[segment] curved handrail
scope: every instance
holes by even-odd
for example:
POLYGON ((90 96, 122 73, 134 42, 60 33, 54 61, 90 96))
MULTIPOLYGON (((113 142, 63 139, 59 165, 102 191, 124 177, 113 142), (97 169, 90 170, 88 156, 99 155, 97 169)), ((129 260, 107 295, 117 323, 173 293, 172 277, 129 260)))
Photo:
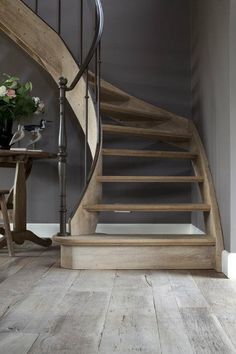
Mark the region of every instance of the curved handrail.
MULTIPOLYGON (((95 2, 96 10, 97 22, 95 32, 91 46, 87 55, 84 61, 81 65, 78 73, 70 85, 71 86, 68 86, 66 91, 71 91, 76 85, 86 70, 92 59, 98 46, 102 36, 104 24, 104 15, 103 8, 101 2, 101 0, 94 0, 95 2)), ((20 0, 30 11, 35 13, 45 24, 51 28, 51 30, 58 34, 68 51, 75 61, 76 62, 78 61, 77 60, 65 41, 55 29, 49 24, 40 16, 38 14, 38 4, 37 0, 36 1, 36 7, 35 11, 27 4, 22 0, 20 0)))
POLYGON ((76 85, 88 67, 91 61, 100 42, 103 30, 104 24, 104 15, 102 6, 100 0, 95 0, 96 10, 97 21, 96 28, 92 44, 88 53, 83 63, 82 64, 78 73, 71 84, 66 90, 69 91, 73 90, 73 89, 76 85))
MULTIPOLYGON (((60 212, 61 216, 60 221, 60 230, 64 230, 59 234, 65 234, 66 226, 66 206, 65 202, 66 198, 65 176, 66 158, 67 154, 66 150, 67 148, 65 122, 65 111, 64 106, 65 102, 66 92, 72 91, 86 72, 87 72, 86 84, 87 90, 85 98, 88 98, 88 70, 89 66, 95 54, 98 61, 98 72, 96 86, 95 84, 97 110, 96 114, 97 122, 97 142, 95 151, 93 156, 93 160, 88 173, 85 177, 85 184, 78 202, 74 208, 68 220, 72 218, 80 204, 85 194, 98 162, 99 155, 101 148, 101 137, 102 133, 100 111, 100 64, 101 60, 100 55, 100 45, 104 24, 104 15, 101 0, 94 0, 96 21, 95 30, 91 46, 84 60, 79 66, 79 70, 68 87, 66 78, 60 78, 59 83, 60 92, 62 96, 60 98, 60 106, 61 110, 60 117, 59 142, 59 151, 58 155, 59 159, 59 171, 63 174, 59 176, 60 184, 60 193, 61 199, 60 212)), ((60 7, 61 3, 59 1, 59 16, 58 20, 59 24, 59 30, 55 31, 49 24, 47 24, 53 31, 57 32, 75 61, 76 63, 77 61, 75 57, 70 50, 60 35, 60 28, 61 14, 60 7)), ((85 145, 87 145, 87 140, 88 136, 85 130, 85 145)), ((87 127, 88 116, 88 112, 86 112, 86 125, 87 127)), ((35 12, 38 17, 38 6, 36 6, 35 12)), ((45 21, 39 16, 44 23, 45 21)), ((25 4, 29 9, 29 6, 25 4)), ((81 0, 82 4, 83 0, 81 0)), ((85 157, 86 161, 87 157, 85 157)))
POLYGON ((59 141, 59 151, 58 155, 59 161, 59 173, 60 195, 60 231, 59 235, 63 236, 67 234, 66 229, 66 215, 67 211, 66 206, 66 168, 67 146, 66 137, 65 114, 65 102, 66 92, 73 90, 78 83, 82 76, 86 73, 86 91, 85 98, 86 102, 85 135, 85 185, 82 191, 81 196, 69 219, 69 225, 71 224, 71 220, 79 206, 87 190, 99 159, 99 154, 101 147, 101 128, 100 105, 100 72, 101 56, 100 58, 101 48, 100 44, 104 23, 104 17, 101 0, 95 0, 96 15, 96 26, 92 44, 84 61, 81 65, 80 69, 71 84, 67 87, 67 79, 61 78, 59 82, 60 94, 60 118, 59 141), (88 73, 89 65, 92 59, 96 53, 95 61, 96 71, 95 78, 96 76, 96 82, 95 86, 97 110, 96 114, 97 122, 97 143, 94 158, 88 176, 87 173, 87 155, 88 133, 88 104, 89 92, 88 83, 89 77, 88 73))
MULTIPOLYGON (((102 5, 100 0, 95 0, 96 6, 96 10, 97 22, 94 37, 89 51, 82 65, 81 66, 79 71, 75 78, 71 84, 66 90, 69 91, 73 90, 73 89, 79 81, 88 68, 89 65, 97 49, 99 48, 99 56, 98 60, 100 61, 100 45, 104 24, 104 15, 102 5)), ((78 202, 71 213, 68 220, 70 226, 70 222, 77 209, 84 197, 86 193, 89 184, 93 175, 98 162, 98 159, 100 154, 102 138, 102 129, 100 111, 100 93, 97 99, 98 106, 97 113, 97 130, 98 134, 97 139, 97 143, 93 161, 90 168, 85 185, 82 191, 78 202)), ((99 82, 100 80, 100 72, 99 74, 99 82)), ((98 84, 100 85, 100 81, 98 84)), ((99 90, 100 92, 100 87, 99 90)))

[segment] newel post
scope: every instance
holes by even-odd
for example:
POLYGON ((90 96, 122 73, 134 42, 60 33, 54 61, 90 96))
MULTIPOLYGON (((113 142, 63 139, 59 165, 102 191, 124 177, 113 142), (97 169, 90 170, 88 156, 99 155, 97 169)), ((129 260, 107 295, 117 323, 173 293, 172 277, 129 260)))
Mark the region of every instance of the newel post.
POLYGON ((59 80, 59 93, 60 115, 59 129, 58 146, 58 163, 59 183, 60 203, 60 207, 59 211, 60 215, 60 227, 59 236, 64 236, 68 235, 66 230, 67 214, 67 209, 66 198, 67 200, 66 191, 66 178, 67 156, 67 144, 66 127, 65 114, 65 110, 67 83, 67 79, 62 77, 59 80))

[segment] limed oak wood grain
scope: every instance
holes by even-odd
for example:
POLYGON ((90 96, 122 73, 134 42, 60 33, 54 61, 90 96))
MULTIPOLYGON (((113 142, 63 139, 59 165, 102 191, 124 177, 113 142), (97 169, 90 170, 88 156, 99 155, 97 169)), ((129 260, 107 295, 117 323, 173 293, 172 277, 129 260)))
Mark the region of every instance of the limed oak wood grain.
POLYGON ((107 183, 122 183, 120 182, 129 183, 181 183, 201 183, 204 181, 203 177, 199 176, 108 176, 104 175, 102 176, 98 176, 97 179, 98 182, 107 183))
POLYGON ((119 271, 116 276, 106 321, 106 325, 103 331, 98 353, 102 354, 113 353, 125 354, 132 353, 151 353, 156 354, 161 353, 160 340, 158 334, 158 327, 154 309, 152 289, 147 283, 142 272, 138 272, 132 273, 119 271))
POLYGON ((119 149, 114 149, 104 148, 103 147, 102 152, 104 156, 113 156, 134 157, 142 157, 151 158, 172 159, 193 159, 197 158, 197 154, 195 154, 188 152, 167 151, 163 151, 143 150, 119 149))
POLYGON ((224 245, 222 228, 219 209, 215 192, 214 185, 209 165, 203 145, 198 132, 196 128, 192 122, 191 127, 193 134, 192 151, 198 153, 199 157, 197 161, 192 161, 193 166, 196 175, 200 175, 204 177, 204 183, 200 187, 202 198, 204 202, 211 204, 211 212, 207 215, 205 215, 205 225, 207 234, 213 236, 216 240, 216 245, 215 266, 218 271, 221 271, 221 264, 222 252, 224 249, 224 245))
MULTIPOLYGON (((233 317, 236 312, 234 283, 215 271, 185 271, 111 270, 100 271, 96 270, 73 271, 59 268, 59 248, 52 250, 48 249, 42 253, 41 257, 35 256, 32 247, 28 251, 31 257, 22 256, 22 266, 16 274, 16 265, 11 258, 6 276, 1 285, 1 307, 8 310, 1 315, 0 352, 7 353, 74 353, 99 354, 154 353, 183 354, 202 353, 235 353, 236 349, 233 330, 233 317), (34 260, 34 274, 30 274, 30 268, 27 264, 27 259, 34 260), (9 303, 9 298, 13 299, 13 294, 17 294, 17 301, 9 303), (53 257, 54 263, 48 261, 53 257), (201 300, 200 296, 204 297, 205 301, 201 300), (194 302, 196 307, 191 307, 194 302), (227 311, 223 311, 224 305, 227 311)), ((0 271, 6 270, 4 254, 0 254, 0 271)))
POLYGON ((184 322, 181 316, 176 300, 174 291, 172 289, 169 277, 170 272, 166 271, 151 271, 146 275, 147 281, 152 287, 153 291, 153 295, 155 306, 155 310, 158 323, 159 334, 160 336, 161 346, 163 353, 173 354, 194 353, 193 349, 190 343, 185 326, 184 322))
POLYGON ((197 211, 202 211, 209 212, 211 208, 212 207, 208 204, 200 204, 202 203, 196 204, 192 203, 186 204, 183 203, 179 204, 120 204, 116 203, 118 204, 102 204, 86 205, 82 206, 88 211, 96 212, 103 211, 121 211, 152 212, 174 212, 197 211))
POLYGON ((187 246, 148 246, 144 246, 140 245, 117 246, 97 245, 82 246, 74 245, 61 245, 61 266, 68 269, 152 269, 212 269, 214 264, 214 260, 213 256, 216 248, 212 246, 197 245, 187 246))
POLYGON ((153 129, 143 128, 131 127, 115 125, 103 124, 103 132, 107 134, 113 134, 127 136, 133 136, 147 138, 159 140, 170 141, 168 140, 175 141, 188 141, 192 138, 190 134, 183 134, 179 133, 179 134, 173 132, 163 131, 153 129))
POLYGON ((150 235, 146 234, 140 235, 127 235, 123 234, 117 235, 107 235, 95 234, 93 235, 78 236, 62 237, 54 237, 54 240, 59 242, 61 245, 74 246, 96 245, 99 246, 130 246, 139 246, 137 245, 144 246, 175 246, 202 245, 215 246, 215 240, 205 235, 190 235, 192 234, 184 235, 150 235))
POLYGON ((181 314, 186 326, 189 339, 195 352, 200 354, 213 353, 218 353, 233 354, 235 351, 234 347, 225 333, 216 317, 206 309, 202 308, 191 308, 187 309, 181 309, 181 314))

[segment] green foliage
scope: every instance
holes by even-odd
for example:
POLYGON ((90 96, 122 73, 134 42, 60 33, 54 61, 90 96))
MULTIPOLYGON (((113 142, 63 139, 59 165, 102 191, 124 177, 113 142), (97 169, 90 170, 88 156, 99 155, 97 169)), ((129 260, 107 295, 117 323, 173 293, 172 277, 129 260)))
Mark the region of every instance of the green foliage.
POLYGON ((28 118, 32 117, 34 113, 43 112, 44 106, 40 99, 38 98, 31 97, 32 86, 32 82, 21 83, 19 78, 17 77, 4 74, 4 79, 0 80, 0 119, 8 119, 19 120, 23 118, 28 118))

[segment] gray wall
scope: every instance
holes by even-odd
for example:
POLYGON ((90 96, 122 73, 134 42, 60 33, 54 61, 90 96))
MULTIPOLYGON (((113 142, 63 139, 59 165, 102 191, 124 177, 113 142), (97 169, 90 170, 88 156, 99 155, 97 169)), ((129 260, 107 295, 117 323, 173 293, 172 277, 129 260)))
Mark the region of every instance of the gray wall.
POLYGON ((227 0, 192 0, 192 109, 192 113, 193 119, 199 129, 207 153, 214 182, 219 205, 225 241, 226 249, 230 250, 231 246, 230 219, 230 125, 230 110, 229 97, 230 93, 229 82, 229 12, 230 2, 227 0))
MULTIPOLYGON (((48 151, 57 152, 58 120, 58 91, 54 82, 47 73, 42 70, 40 66, 33 61, 18 47, 4 35, 0 32, 0 72, 12 74, 19 76, 23 80, 31 80, 33 83, 33 95, 41 97, 45 101, 47 112, 45 118, 53 121, 43 133, 43 137, 37 147, 48 151)), ((32 173, 28 181, 28 220, 35 223, 56 222, 58 219, 58 189, 57 166, 56 161, 42 160, 35 163, 33 167, 32 173)), ((74 126, 75 119, 73 119, 73 114, 68 107, 67 111, 68 117, 68 146, 69 150, 68 173, 70 182, 68 186, 69 204, 69 213, 72 207, 76 202, 80 193, 80 181, 83 180, 83 173, 82 152, 79 148, 79 141, 83 144, 83 135, 78 126, 74 126)), ((5 187, 9 188, 12 184, 13 178, 13 172, 6 169, 1 169, 1 188, 5 187)), ((41 117, 37 116, 33 119, 36 124, 40 121, 41 117)))
MULTIPOLYGON (((105 28, 102 48, 103 52, 103 77, 125 90, 141 98, 175 112, 189 117, 191 112, 190 71, 190 2, 186 0, 137 0, 103 0, 105 13, 105 28)), ((0 62, 1 72, 15 73, 24 79, 31 79, 34 84, 34 94, 43 98, 48 108, 48 118, 54 122, 46 131, 40 146, 44 149, 55 151, 57 139, 58 106, 56 86, 49 76, 22 51, 1 33, 0 38, 0 62)), ((29 200, 28 205, 30 222, 56 222, 58 202, 57 191, 57 168, 55 162, 46 161, 35 164, 28 186, 29 190, 29 200)), ((72 126, 73 113, 69 112, 70 119, 68 123, 69 134, 69 171, 68 175, 69 187, 69 210, 73 207, 80 191, 83 180, 82 174, 83 166, 83 137, 80 130, 78 137, 72 126)), ((74 54, 78 55, 79 50, 77 33, 78 25, 77 21, 79 12, 77 0, 62 0, 63 9, 62 34, 74 54)), ((39 14, 52 26, 56 29, 58 24, 55 18, 58 1, 54 0, 49 2, 39 1, 39 14)), ((190 195, 189 188, 179 187, 174 195, 172 189, 167 194, 174 196, 172 201, 189 201, 190 195)), ((184 164, 179 172, 183 174, 189 173, 189 166, 184 164)), ((36 0, 25 0, 26 3, 34 8, 36 0)), ((189 222, 189 215, 183 215, 182 222, 189 222)), ((170 220, 163 214, 160 222, 165 222, 170 220)), ((4 184, 9 180, 5 170, 4 184)), ((164 172, 164 167, 159 165, 159 173, 164 172)), ((174 215, 173 222, 181 220, 174 215)), ((139 170, 141 166, 134 166, 134 170, 139 170)), ((151 197, 154 190, 149 190, 151 197)), ((120 197, 120 192, 114 191, 120 197)), ((85 11, 92 11, 90 7, 85 11)), ((122 198, 126 197, 124 192, 122 198)))
POLYGON ((229 70, 230 82, 230 175, 231 179, 230 184, 230 198, 231 196, 230 205, 231 218, 230 223, 230 249, 232 252, 236 252, 236 196, 236 165, 235 161, 236 153, 236 138, 235 140, 236 132, 236 39, 235 41, 236 33, 236 0, 230 0, 230 33, 229 37, 230 47, 230 61, 229 59, 230 66, 229 70))
POLYGON ((130 93, 147 101, 184 116, 191 117, 190 66, 190 14, 191 2, 187 0, 103 0, 105 15, 105 27, 103 39, 103 65, 102 70, 104 78, 130 93))

